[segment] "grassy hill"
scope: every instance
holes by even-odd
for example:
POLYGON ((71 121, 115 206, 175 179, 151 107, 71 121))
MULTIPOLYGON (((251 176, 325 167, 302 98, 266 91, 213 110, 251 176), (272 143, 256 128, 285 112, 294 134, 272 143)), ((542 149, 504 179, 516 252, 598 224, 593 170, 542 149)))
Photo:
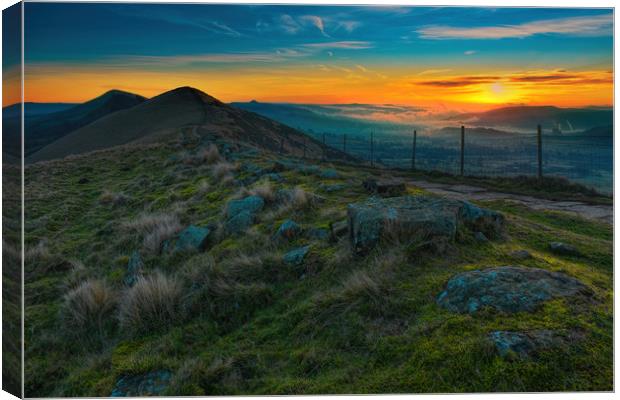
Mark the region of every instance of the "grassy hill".
MULTIPOLYGON (((51 103, 49 104, 25 103, 25 155, 28 156, 45 146, 70 133, 116 111, 130 108, 144 101, 144 97, 134 94, 117 90, 111 90, 96 98, 81 104, 71 105, 51 103)), ((9 155, 19 157, 21 150, 20 114, 14 115, 16 111, 14 105, 3 109, 3 129, 5 133, 3 151, 9 155)))
POLYGON ((198 135, 206 133, 219 135, 231 143, 242 141, 275 151, 302 154, 304 145, 308 156, 318 156, 325 150, 331 158, 353 159, 338 151, 324 147, 318 142, 287 126, 256 114, 227 105, 197 89, 182 87, 167 92, 150 99, 134 107, 110 114, 53 142, 27 158, 28 162, 48 160, 129 143, 137 141, 155 143, 175 134, 181 129, 185 129, 189 134, 198 135))
MULTIPOLYGON (((505 214, 505 235, 490 241, 478 241, 473 232, 464 230, 443 250, 430 250, 402 240, 385 239, 367 254, 353 252, 346 230, 347 204, 365 201, 370 195, 361 182, 382 171, 359 166, 334 165, 302 160, 298 152, 291 158, 225 139, 217 129, 173 129, 157 141, 141 142, 31 165, 26 167, 26 355, 26 395, 32 397, 59 396, 105 396, 148 375, 163 383, 156 393, 173 395, 484 392, 613 390, 613 227, 562 213, 536 212, 508 202, 497 201, 479 204, 505 214), (553 298, 531 311, 507 313, 488 308, 476 313, 454 313, 440 306, 437 299, 451 278, 464 271, 516 264, 564 273, 581 281, 591 292, 590 298, 553 298), (524 357, 500 354, 488 336, 496 330, 572 332, 564 342, 524 357), (266 201, 251 227, 236 234, 226 234, 229 201, 257 195, 266 201), (180 231, 191 225, 211 230, 208 243, 188 251, 165 250, 180 231), (287 240, 277 240, 276 231, 289 218, 305 231, 287 240), (560 241, 577 247, 582 255, 558 255, 549 250, 549 242, 560 241), (290 265, 284 258, 291 250, 311 246, 301 265, 290 265), (137 268, 144 274, 132 287, 127 282, 137 268), (517 260, 514 250, 527 250, 533 257, 517 260)), ((194 108, 166 110, 207 127, 211 117, 223 122, 240 115, 204 96, 194 108), (222 112, 205 115, 202 111, 204 104, 222 112)), ((126 122, 134 139, 158 128, 156 115, 164 110, 166 94, 159 109, 146 102, 134 108, 142 112, 126 122)), ((120 111, 79 132, 92 140, 129 111, 120 111)), ((230 137, 251 130, 224 126, 230 137)), ((407 184, 406 193, 415 197, 425 191, 407 184)), ((110 128, 106 144, 122 142, 110 128)), ((76 143, 74 134, 58 141, 65 145, 76 143)), ((188 99, 193 91, 168 94, 188 99)), ((60 145, 44 154, 60 154, 60 145)))

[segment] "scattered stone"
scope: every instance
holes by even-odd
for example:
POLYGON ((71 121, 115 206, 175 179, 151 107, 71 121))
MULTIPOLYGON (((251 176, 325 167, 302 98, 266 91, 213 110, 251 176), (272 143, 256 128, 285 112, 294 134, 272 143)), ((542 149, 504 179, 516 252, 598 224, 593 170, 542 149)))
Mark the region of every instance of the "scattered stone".
POLYGON ((264 200, 259 196, 255 195, 251 195, 246 197, 242 199, 234 200, 229 201, 226 208, 226 214, 228 218, 233 217, 243 212, 248 212, 253 214, 261 210, 264 206, 264 200))
POLYGON ((288 219, 281 224, 276 233, 276 236, 280 238, 284 238, 289 240, 293 239, 300 234, 302 230, 301 226, 292 220, 288 219))
POLYGON ((144 265, 141 257, 139 251, 134 251, 131 256, 128 262, 127 267, 127 271, 124 280, 125 284, 130 287, 136 283, 139 276, 140 275, 144 265))
POLYGON ((330 236, 330 231, 326 229, 320 228, 310 228, 307 232, 306 234, 308 238, 316 240, 325 240, 329 238, 330 236))
POLYGON ((89 178, 83 177, 78 180, 78 184, 86 184, 90 182, 89 178))
POLYGON ((117 382, 110 396, 113 397, 130 397, 153 396, 161 395, 168 386, 170 382, 172 375, 169 371, 163 370, 137 375, 131 375, 120 378, 117 382))
POLYGON ((582 294, 588 295, 591 293, 588 288, 576 279, 565 274, 536 268, 530 268, 515 266, 503 266, 481 270, 468 271, 455 276, 448 281, 446 289, 439 295, 437 301, 439 305, 453 312, 464 313, 474 313, 484 307, 490 307, 503 312, 511 313, 523 311, 532 311, 543 302, 558 297, 567 297, 582 294))
POLYGON ((393 180, 386 180, 366 179, 362 184, 365 189, 372 194, 376 194, 382 197, 392 197, 401 196, 406 193, 406 188, 404 182, 393 180))
POLYGON ((319 176, 322 178, 329 179, 335 179, 339 177, 339 176, 338 172, 334 169, 326 169, 322 171, 321 171, 319 176))
POLYGON ((529 251, 521 249, 522 250, 516 250, 510 253, 510 256, 515 259, 520 260, 530 259, 533 258, 533 257, 529 251))
POLYGON ((481 232, 475 232, 474 235, 475 240, 479 242, 484 243, 489 241, 487 237, 481 232))
POLYGON ((335 241, 346 234, 348 229, 348 222, 347 220, 343 220, 334 223, 330 223, 329 228, 330 226, 330 236, 332 241, 335 241))
POLYGON ((561 346, 575 340, 579 340, 581 336, 574 333, 558 332, 550 330, 536 330, 525 332, 495 331, 490 333, 489 338, 494 344, 500 356, 505 357, 513 354, 521 358, 527 358, 537 351, 561 346))
POLYGON ((231 234, 235 234, 240 233, 246 230, 252 225, 254 224, 255 218, 255 214, 248 211, 244 211, 235 215, 227 220, 225 227, 226 231, 231 234))
POLYGON ((560 242, 552 242, 549 246, 550 250, 555 253, 560 255, 577 256, 581 254, 574 246, 560 242))
POLYGON ((348 204, 348 217, 351 241, 354 249, 358 252, 364 252, 375 246, 382 237, 389 237, 413 243, 428 243, 439 250, 448 242, 454 240, 459 225, 461 224, 483 233, 488 237, 498 236, 503 226, 503 216, 495 211, 484 210, 466 202, 425 195, 385 198, 372 197, 362 203, 348 204))
POLYGON ((302 264, 304 259, 308 252, 311 246, 302 246, 304 247, 297 248, 288 252, 283 256, 283 260, 286 264, 293 265, 298 265, 302 264))
POLYGON ((275 181, 273 182, 281 183, 285 181, 285 179, 278 173, 268 173, 263 176, 265 176, 270 180, 275 181))
POLYGON ((211 231, 208 227, 199 227, 194 225, 190 225, 178 234, 176 239, 174 251, 185 251, 192 250, 203 251, 206 247, 209 235, 211 231))
POLYGON ((504 218, 502 214, 495 211, 478 207, 473 204, 466 201, 462 201, 459 216, 468 227, 472 230, 482 232, 488 237, 498 237, 503 230, 504 218))
POLYGON ((338 191, 342 190, 346 188, 346 185, 342 183, 338 183, 334 184, 323 184, 319 185, 319 189, 329 193, 338 191))

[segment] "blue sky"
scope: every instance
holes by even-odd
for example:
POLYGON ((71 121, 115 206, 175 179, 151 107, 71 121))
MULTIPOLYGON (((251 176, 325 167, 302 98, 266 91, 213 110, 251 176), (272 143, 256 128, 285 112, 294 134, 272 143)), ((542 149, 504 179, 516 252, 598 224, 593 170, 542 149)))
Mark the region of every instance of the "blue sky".
MULTIPOLYGON (((609 71, 612 67, 612 11, 608 9, 404 7, 340 6, 300 6, 108 4, 30 3, 26 4, 25 31, 26 64, 31 67, 31 76, 43 79, 45 74, 67 74, 72 70, 110 79, 123 70, 127 79, 128 70, 164 74, 183 74, 195 78, 198 73, 209 75, 220 85, 228 78, 286 70, 292 78, 314 76, 314 69, 333 72, 329 77, 355 70, 361 75, 373 70, 377 79, 400 77, 430 71, 452 79, 461 75, 523 73, 530 71, 609 71)), ((228 100, 243 100, 244 96, 228 92, 222 94, 228 100)), ((151 94, 145 83, 141 83, 146 94, 151 94)))

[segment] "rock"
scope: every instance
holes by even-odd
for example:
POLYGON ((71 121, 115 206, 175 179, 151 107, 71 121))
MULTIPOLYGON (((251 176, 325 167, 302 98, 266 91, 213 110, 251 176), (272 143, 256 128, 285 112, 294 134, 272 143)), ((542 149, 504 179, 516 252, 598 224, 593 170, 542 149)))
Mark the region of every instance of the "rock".
POLYGON ((168 385, 169 385, 172 375, 169 371, 163 370, 137 375, 131 375, 120 378, 117 382, 110 396, 113 397, 130 397, 153 396, 161 395, 168 385))
POLYGON ((127 267, 127 271, 125 275, 124 282, 127 286, 133 286, 136 282, 142 270, 144 265, 141 257, 139 251, 134 251, 131 256, 128 262, 127 267))
POLYGON ((226 212, 227 217, 230 218, 235 216, 243 212, 248 212, 253 214, 261 210, 264 206, 264 200, 259 196, 255 195, 251 195, 244 198, 236 200, 232 200, 227 203, 226 212))
POLYGON ((552 242, 549 246, 550 250, 555 253, 561 255, 576 256, 580 255, 580 253, 574 246, 570 245, 560 242, 552 242))
POLYGON ((208 227, 199 227, 194 225, 190 225, 178 234, 176 240, 174 250, 177 251, 183 251, 194 250, 201 251, 205 249, 207 244, 208 238, 211 231, 208 227))
POLYGON ((330 226, 330 236, 332 241, 336 241, 337 240, 341 237, 345 235, 348 229, 348 222, 347 220, 343 220, 334 223, 330 223, 329 228, 330 226))
POLYGON ((306 246, 297 248, 288 252, 283 256, 283 260, 286 264, 293 265, 298 265, 302 264, 305 257, 309 251, 310 246, 306 246))
POLYGON ((489 338, 494 344, 500 356, 505 357, 513 354, 521 358, 527 358, 537 351, 559 346, 564 345, 573 340, 579 339, 579 335, 573 334, 566 335, 565 333, 556 332, 551 330, 535 330, 526 332, 496 331, 490 333, 489 338))
POLYGON ((316 240, 325 240, 329 238, 330 236, 330 231, 326 229, 320 228, 311 228, 307 231, 306 235, 308 238, 316 240))
POLYGON ((516 250, 510 253, 510 256, 518 260, 522 260, 529 259, 533 258, 533 257, 529 251, 521 249, 522 250, 516 250))
POLYGON ((268 173, 264 175, 264 176, 268 178, 268 179, 278 183, 284 182, 286 180, 278 173, 268 173))
POLYGON ((353 247, 357 252, 364 252, 375 246, 381 238, 386 236, 411 243, 427 243, 440 250, 447 242, 454 240, 459 225, 483 229, 476 229, 487 235, 494 236, 498 235, 503 226, 503 218, 500 214, 493 211, 480 209, 466 202, 426 195, 385 198, 372 197, 362 203, 348 204, 348 220, 350 236, 353 247))
POLYGON ((78 184, 86 184, 90 182, 89 178, 83 177, 78 180, 78 184))
POLYGON ((478 207, 473 204, 466 201, 461 201, 462 207, 460 210, 460 217, 467 226, 472 230, 481 232, 485 234, 485 236, 496 237, 500 236, 503 229, 504 222, 504 218, 502 214, 495 211, 478 207))
POLYGON ((297 167, 297 169, 300 173, 308 175, 320 175, 321 171, 321 170, 318 166, 314 165, 306 165, 302 164, 297 167))
POLYGON ((589 295, 591 293, 588 288, 576 279, 565 274, 536 268, 529 268, 517 266, 503 266, 481 270, 468 271, 455 276, 448 281, 446 289, 438 296, 437 301, 439 305, 453 312, 464 313, 474 313, 484 307, 490 307, 503 312, 511 313, 523 311, 532 311, 543 302, 558 297, 567 297, 579 294, 589 295))
POLYGON ((240 233, 244 231, 254 224, 255 219, 255 215, 248 211, 244 211, 232 217, 227 220, 225 226, 226 232, 231 234, 235 234, 240 233))
POLYGON ((479 242, 484 243, 489 241, 487 237, 481 232, 475 232, 474 235, 475 240, 479 242))
POLYGON ((285 163, 278 161, 276 161, 272 166, 270 169, 271 172, 276 173, 283 172, 289 169, 285 163))
POLYGON ((302 229, 300 225, 293 221, 289 219, 283 222, 278 229, 276 233, 276 237, 283 238, 290 240, 294 238, 301 233, 302 229))
POLYGON ((365 189, 372 194, 376 194, 383 197, 392 197, 401 196, 406 193, 406 188, 404 183, 399 181, 393 180, 386 180, 366 179, 362 184, 365 189))
POLYGON ((335 179, 339 177, 339 176, 338 172, 334 169, 326 169, 321 171, 319 176, 322 178, 329 179, 335 179))
POLYGON ((338 191, 342 190, 346 188, 346 185, 341 183, 338 183, 334 184, 323 184, 319 185, 319 189, 329 193, 338 191))

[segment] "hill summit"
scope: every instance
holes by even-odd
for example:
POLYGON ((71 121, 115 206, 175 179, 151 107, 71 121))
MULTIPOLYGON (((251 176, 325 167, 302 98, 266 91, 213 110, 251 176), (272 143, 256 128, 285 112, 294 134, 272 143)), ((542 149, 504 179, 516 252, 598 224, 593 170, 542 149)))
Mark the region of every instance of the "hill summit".
MULTIPOLYGON (((166 139, 179 134, 194 136, 209 134, 219 136, 224 140, 233 143, 239 142, 268 150, 291 154, 301 155, 305 152, 308 156, 319 156, 324 152, 332 158, 351 158, 345 154, 324 146, 319 142, 292 128, 272 120, 227 104, 195 88, 185 86, 168 91, 136 105, 110 114, 90 123, 51 143, 29 157, 27 161, 34 162, 64 157, 71 154, 77 154, 116 146, 138 141, 151 143, 166 139)), ((118 91, 111 91, 93 101, 113 95, 118 91)))

